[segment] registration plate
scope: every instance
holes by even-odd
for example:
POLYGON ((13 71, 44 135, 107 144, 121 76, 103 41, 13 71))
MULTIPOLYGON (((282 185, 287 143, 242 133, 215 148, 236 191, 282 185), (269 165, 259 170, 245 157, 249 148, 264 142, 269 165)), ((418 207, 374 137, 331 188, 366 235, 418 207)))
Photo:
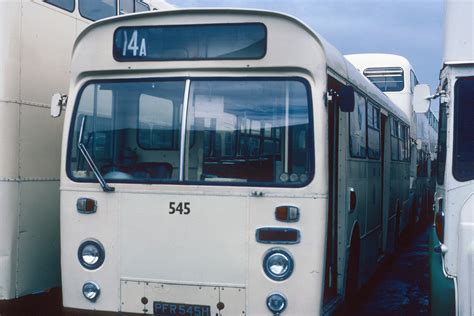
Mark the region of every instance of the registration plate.
POLYGON ((206 305, 199 305, 191 304, 177 303, 163 302, 155 301, 153 304, 154 315, 159 316, 174 316, 178 315, 183 316, 211 316, 211 311, 210 306, 206 305))

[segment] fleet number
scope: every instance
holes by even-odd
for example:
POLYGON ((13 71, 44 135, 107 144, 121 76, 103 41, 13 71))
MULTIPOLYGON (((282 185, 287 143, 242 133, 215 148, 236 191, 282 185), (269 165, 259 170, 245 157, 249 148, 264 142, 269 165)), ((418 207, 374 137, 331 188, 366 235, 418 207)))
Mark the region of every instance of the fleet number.
POLYGON ((188 215, 191 211, 190 206, 190 202, 169 202, 169 214, 173 214, 178 213, 182 215, 188 215))

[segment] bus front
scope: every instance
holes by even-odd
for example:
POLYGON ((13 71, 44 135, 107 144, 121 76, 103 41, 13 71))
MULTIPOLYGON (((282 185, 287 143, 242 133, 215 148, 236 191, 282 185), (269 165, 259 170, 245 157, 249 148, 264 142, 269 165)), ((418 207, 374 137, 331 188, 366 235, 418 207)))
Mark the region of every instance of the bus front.
POLYGON ((314 139, 324 135, 325 119, 313 125, 313 111, 323 118, 324 67, 311 67, 317 59, 323 60, 323 52, 311 33, 294 19, 279 14, 236 10, 187 10, 117 18, 95 24, 79 37, 73 55, 73 69, 64 137, 61 188, 61 227, 63 304, 70 308, 162 315, 270 315, 284 312, 288 315, 319 314, 322 300, 327 202, 327 182, 315 180, 315 174, 324 175, 324 142, 320 142, 319 162, 314 139), (283 51, 291 37, 296 48, 283 51))

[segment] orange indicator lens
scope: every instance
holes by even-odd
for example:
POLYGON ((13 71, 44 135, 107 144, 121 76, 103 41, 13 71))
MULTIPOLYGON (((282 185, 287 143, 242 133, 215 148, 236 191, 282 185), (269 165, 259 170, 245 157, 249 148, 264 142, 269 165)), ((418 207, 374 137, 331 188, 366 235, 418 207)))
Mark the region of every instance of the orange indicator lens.
POLYGON ((95 200, 87 198, 80 198, 77 200, 77 204, 76 204, 78 212, 81 213, 88 214, 95 213, 97 209, 97 203, 95 200))
POLYGON ((285 222, 295 222, 299 221, 300 214, 299 212, 299 208, 294 206, 280 206, 276 208, 275 212, 275 216, 277 220, 285 222))

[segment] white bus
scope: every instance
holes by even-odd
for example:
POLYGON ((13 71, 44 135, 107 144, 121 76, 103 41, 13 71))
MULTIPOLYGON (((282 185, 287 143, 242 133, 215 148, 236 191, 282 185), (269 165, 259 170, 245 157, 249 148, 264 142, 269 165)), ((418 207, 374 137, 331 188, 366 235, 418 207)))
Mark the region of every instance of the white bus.
POLYGON ((66 111, 61 170, 61 256, 63 303, 66 308, 165 315, 193 314, 198 315, 304 315, 330 313, 372 276, 385 255, 393 251, 401 202, 407 200, 409 183, 409 118, 378 89, 362 76, 336 49, 298 20, 279 13, 248 10, 216 9, 196 9, 148 13, 105 20, 88 27, 79 37, 74 47, 68 106, 66 111), (399 185, 389 185, 395 176, 399 185))
POLYGON ((403 230, 412 226, 420 219, 426 219, 431 218, 433 201, 435 190, 435 174, 436 146, 438 122, 436 117, 430 109, 424 113, 415 113, 413 105, 413 94, 415 88, 419 83, 411 63, 405 57, 391 54, 354 54, 345 56, 351 63, 382 91, 410 117, 410 145, 411 157, 410 180, 411 193, 410 198, 404 205, 401 225, 403 230))
POLYGON ((444 51, 443 67, 440 72, 440 84, 438 88, 439 102, 438 176, 435 204, 435 231, 432 235, 430 251, 431 301, 431 311, 433 315, 474 315, 474 280, 473 276, 474 266, 474 216, 474 133, 472 127, 474 116, 474 56, 472 31, 474 27, 472 16, 474 9, 474 1, 454 1, 450 0, 445 2, 444 51))
POLYGON ((59 173, 62 127, 62 120, 52 120, 49 114, 50 98, 53 92, 67 89, 70 75, 70 58, 74 41, 78 33, 94 20, 118 14, 119 10, 125 12, 149 10, 149 6, 139 1, 81 0, 24 0, 20 1, 0 1, 0 143, 3 152, 0 167, 0 300, 8 300, 60 285, 59 200, 59 173))

